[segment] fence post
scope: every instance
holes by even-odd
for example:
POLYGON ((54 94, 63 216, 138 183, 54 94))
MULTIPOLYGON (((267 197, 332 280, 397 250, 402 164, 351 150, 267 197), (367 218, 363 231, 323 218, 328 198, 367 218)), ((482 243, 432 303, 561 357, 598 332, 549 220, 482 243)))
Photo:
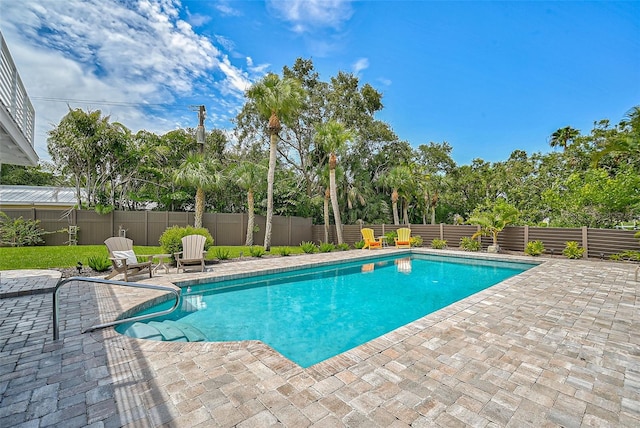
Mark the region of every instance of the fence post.
POLYGON ((149 224, 148 213, 150 213, 146 210, 143 212, 145 213, 144 217, 145 223, 145 245, 148 246, 149 246, 148 235, 149 237, 149 224))
POLYGON ((529 227, 530 226, 526 225, 524 227, 524 236, 523 251, 527 248, 527 244, 529 241, 529 227))
POLYGON ((444 224, 442 223, 440 223, 439 226, 440 240, 444 240, 444 224))
POLYGON ((588 230, 587 226, 582 226, 581 231, 582 229, 582 245, 585 250, 583 254, 583 258, 588 258, 589 256, 588 241, 588 230))

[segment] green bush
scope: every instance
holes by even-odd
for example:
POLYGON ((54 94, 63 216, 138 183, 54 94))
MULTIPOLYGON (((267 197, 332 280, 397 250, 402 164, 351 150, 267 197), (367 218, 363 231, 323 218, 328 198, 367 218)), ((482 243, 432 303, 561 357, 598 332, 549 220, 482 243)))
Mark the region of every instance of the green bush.
POLYGON ((206 228, 197 228, 190 226, 183 227, 173 226, 164 231, 159 240, 164 252, 173 256, 173 254, 182 251, 182 244, 181 239, 186 236, 191 235, 201 235, 206 238, 205 247, 206 252, 214 243, 212 236, 206 228))
POLYGON ((470 237, 462 237, 460 241, 460 248, 465 251, 470 251, 475 252, 480 251, 481 247, 481 243, 477 240, 470 237))
POLYGON ((363 248, 365 244, 364 240, 359 240, 361 241, 356 241, 354 244, 354 248, 358 249, 362 249, 363 248))
POLYGON ((111 262, 108 257, 104 256, 90 256, 88 259, 88 265, 94 270, 98 272, 103 272, 109 269, 111 265, 111 262))
POLYGON ((214 249, 213 253, 216 259, 221 260, 228 260, 230 257, 230 250, 226 248, 220 247, 218 247, 214 249))
POLYGON ((625 260, 630 261, 640 261, 640 251, 632 250, 627 250, 620 253, 613 254, 608 258, 611 260, 621 261, 625 260))
POLYGON ((574 241, 569 241, 565 243, 565 247, 562 253, 566 257, 570 259, 578 259, 583 258, 584 253, 585 249, 580 246, 578 242, 574 241))
POLYGON ((338 244, 336 247, 337 250, 342 251, 348 251, 350 248, 349 244, 345 243, 341 243, 343 244, 338 244))
POLYGON ((249 252, 252 257, 261 258, 266 252, 262 246, 256 246, 258 245, 249 247, 249 252))
POLYGON ((388 246, 395 246, 395 240, 397 237, 397 233, 396 231, 392 231, 384 234, 384 239, 385 239, 388 246))
POLYGON ((308 254, 312 254, 318 251, 318 247, 312 242, 302 242, 300 245, 304 253, 308 254))
POLYGON ((410 246, 413 247, 422 247, 423 243, 423 239, 422 238, 420 235, 414 235, 416 236, 411 236, 410 241, 410 246))
POLYGON ((323 253, 326 253, 331 252, 336 249, 335 245, 332 243, 321 243, 319 246, 319 251, 323 253))
POLYGON ((543 242, 539 240, 534 240, 536 241, 529 241, 526 246, 525 251, 525 253, 531 256, 537 256, 544 253, 545 252, 545 248, 543 242))
POLYGON ((436 249, 442 249, 446 248, 447 244, 447 241, 445 240, 437 239, 433 239, 431 242, 431 248, 436 249))
POLYGON ((271 252, 273 253, 274 252, 281 255, 282 256, 288 256, 291 254, 291 250, 290 248, 285 246, 285 247, 272 248, 271 252))
POLYGON ((40 220, 25 220, 21 217, 13 219, 4 213, 0 211, 0 244, 15 247, 33 246, 44 243, 43 236, 49 233, 40 228, 40 220))

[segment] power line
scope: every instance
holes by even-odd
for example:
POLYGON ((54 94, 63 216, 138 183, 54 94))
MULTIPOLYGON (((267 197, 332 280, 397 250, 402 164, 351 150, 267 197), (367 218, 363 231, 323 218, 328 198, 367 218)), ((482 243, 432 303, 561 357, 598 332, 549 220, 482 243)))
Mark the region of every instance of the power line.
POLYGON ((32 96, 31 99, 36 100, 51 102, 76 103, 88 103, 104 105, 118 106, 141 107, 186 107, 189 105, 175 104, 170 104, 130 102, 123 102, 113 101, 99 100, 77 99, 64 98, 46 97, 42 97, 32 96))

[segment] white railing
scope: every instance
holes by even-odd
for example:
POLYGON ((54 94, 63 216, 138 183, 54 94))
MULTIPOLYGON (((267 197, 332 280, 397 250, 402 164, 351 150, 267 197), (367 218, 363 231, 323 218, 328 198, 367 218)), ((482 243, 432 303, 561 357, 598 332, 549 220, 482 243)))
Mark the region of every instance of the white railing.
POLYGON ((0 32, 0 42, 1 46, 0 61, 0 102, 30 145, 34 148, 35 111, 28 96, 9 51, 6 42, 0 32))

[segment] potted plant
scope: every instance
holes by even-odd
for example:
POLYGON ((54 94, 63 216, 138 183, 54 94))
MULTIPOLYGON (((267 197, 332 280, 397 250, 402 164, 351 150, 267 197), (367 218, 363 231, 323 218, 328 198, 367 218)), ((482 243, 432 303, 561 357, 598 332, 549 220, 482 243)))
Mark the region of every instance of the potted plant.
POLYGON ((472 214, 467 223, 480 226, 479 230, 470 238, 475 239, 480 236, 492 236, 492 245, 488 247, 487 252, 498 253, 500 250, 497 239, 499 234, 508 224, 512 224, 517 220, 519 213, 517 209, 513 205, 509 204, 504 199, 498 199, 492 207, 477 208, 472 214))

